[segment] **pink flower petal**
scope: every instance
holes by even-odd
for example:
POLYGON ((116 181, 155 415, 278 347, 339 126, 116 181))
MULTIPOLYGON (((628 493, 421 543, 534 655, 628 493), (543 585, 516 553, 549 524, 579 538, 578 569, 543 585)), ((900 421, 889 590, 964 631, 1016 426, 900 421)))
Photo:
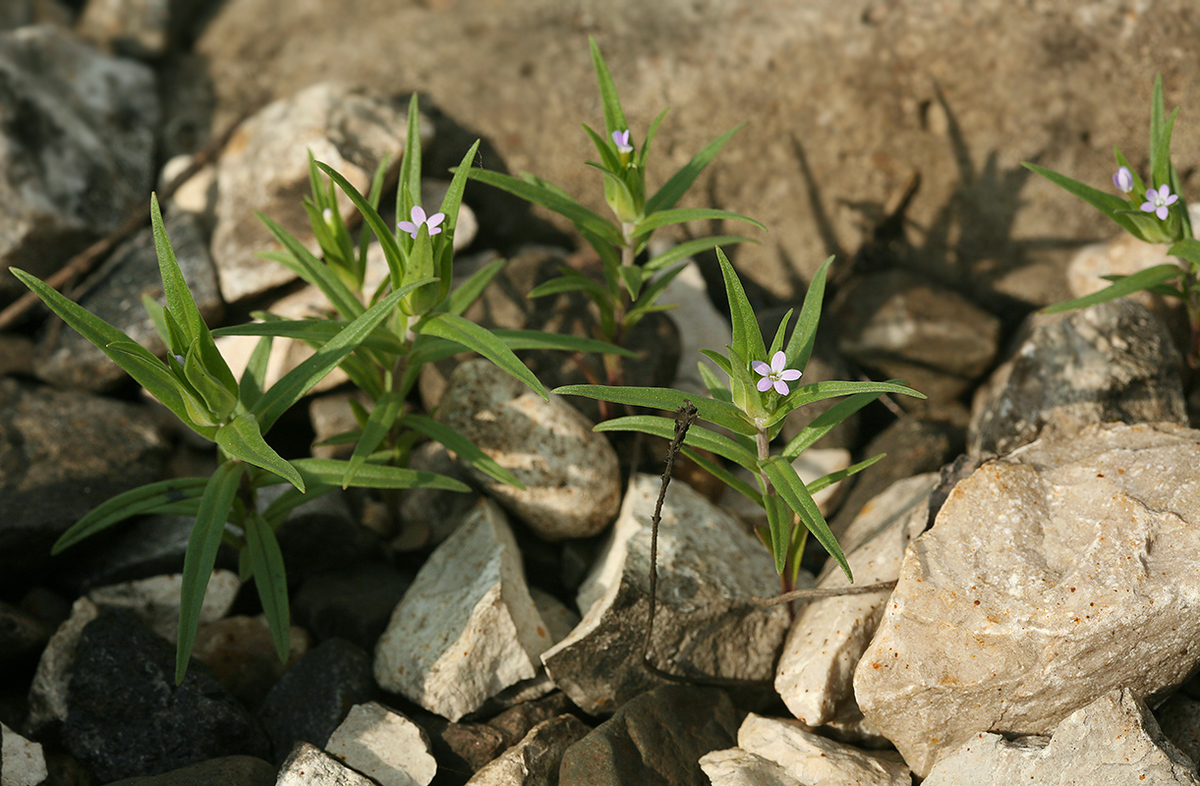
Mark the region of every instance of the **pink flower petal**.
POLYGON ((794 381, 800 379, 802 375, 801 371, 794 369, 785 369, 780 375, 780 379, 787 381, 794 381))
POLYGON ((772 381, 769 377, 765 376, 758 381, 757 385, 757 389, 761 392, 765 392, 772 387, 772 381))
POLYGON ((419 225, 426 222, 427 215, 421 206, 414 206, 411 210, 411 217, 414 224, 419 225))
POLYGON ((772 369, 763 361, 753 361, 751 365, 753 370, 757 373, 765 377, 771 373, 772 369))
POLYGON ((445 220, 445 213, 438 212, 428 217, 425 223, 432 229, 440 225, 445 220))
POLYGON ((787 360, 786 355, 781 349, 773 355, 771 362, 771 370, 777 374, 785 369, 787 360))
POLYGON ((781 380, 774 382, 774 386, 777 393, 784 396, 788 395, 790 391, 788 385, 784 381, 781 380))

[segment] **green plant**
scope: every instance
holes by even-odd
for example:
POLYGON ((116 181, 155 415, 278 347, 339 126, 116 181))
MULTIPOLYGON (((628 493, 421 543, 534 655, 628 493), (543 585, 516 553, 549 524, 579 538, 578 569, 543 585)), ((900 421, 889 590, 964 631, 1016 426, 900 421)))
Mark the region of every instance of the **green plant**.
MULTIPOLYGON (((631 132, 610 73, 594 39, 589 42, 604 113, 605 131, 603 135, 583 125, 600 157, 600 162, 586 162, 602 174, 605 200, 615 216, 615 222, 589 210, 558 187, 528 173, 520 177, 474 168, 468 176, 551 210, 570 220, 599 256, 603 264, 603 283, 565 266, 560 277, 541 284, 530 293, 531 298, 565 292, 583 292, 596 304, 600 316, 599 335, 613 344, 623 345, 630 329, 647 314, 666 308, 655 303, 683 266, 672 267, 693 254, 722 245, 750 240, 736 235, 697 238, 678 245, 639 264, 636 260, 645 250, 655 229, 696 220, 738 220, 763 228, 758 222, 733 212, 716 209, 674 207, 740 126, 733 128, 701 150, 656 191, 647 197, 646 177, 649 149, 666 109, 652 121, 640 150, 631 142, 631 132)), ((620 368, 612 354, 606 356, 607 382, 621 382, 620 368)))
POLYGON ((1169 262, 1144 269, 1134 274, 1105 276, 1114 283, 1101 291, 1046 307, 1045 312, 1053 313, 1082 308, 1144 290, 1181 300, 1185 306, 1192 335, 1192 349, 1188 359, 1193 368, 1200 365, 1200 243, 1195 239, 1186 203, 1179 195, 1182 182, 1170 158, 1170 146, 1174 123, 1180 110, 1176 108, 1168 118, 1165 111, 1161 76, 1156 76, 1153 88, 1149 138, 1150 188, 1138 175, 1118 148, 1113 148, 1119 169, 1113 176, 1113 184, 1124 196, 1115 196, 1033 163, 1025 163, 1026 167, 1065 189, 1094 207, 1135 237, 1150 243, 1170 243, 1167 254, 1181 259, 1183 263, 1169 262))
MULTIPOLYGON (((719 247, 717 251, 730 306, 733 338, 726 355, 716 351, 702 350, 728 377, 727 385, 703 363, 698 364, 710 395, 708 399, 689 398, 700 419, 731 433, 727 435, 696 425, 687 430, 682 449, 694 462, 766 510, 768 528, 758 533, 773 554, 784 592, 794 587, 806 538, 810 532, 851 578, 850 567, 811 494, 880 460, 882 454, 806 484, 798 476, 791 463, 806 449, 848 416, 886 392, 925 398, 920 393, 897 382, 826 381, 791 388, 811 356, 824 293, 826 276, 832 257, 821 266, 810 285, 793 331, 786 335, 792 311, 786 313, 768 349, 737 274, 719 247), (774 456, 769 448, 789 413, 814 401, 841 396, 848 397, 814 418, 774 456), (705 455, 707 451, 753 473, 758 484, 756 488, 705 455)), ((672 389, 573 384, 555 389, 555 393, 590 397, 626 405, 676 411, 690 396, 672 389)), ((638 430, 670 439, 675 433, 675 419, 650 415, 632 415, 597 424, 597 431, 638 430)))

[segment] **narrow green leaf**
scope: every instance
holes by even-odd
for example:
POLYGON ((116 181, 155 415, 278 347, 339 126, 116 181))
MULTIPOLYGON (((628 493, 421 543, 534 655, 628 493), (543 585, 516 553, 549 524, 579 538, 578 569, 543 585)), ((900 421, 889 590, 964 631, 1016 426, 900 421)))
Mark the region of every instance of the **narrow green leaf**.
POLYGON ((716 375, 708 365, 702 362, 698 362, 697 367, 702 380, 708 390, 710 397, 727 402, 731 402, 731 393, 729 389, 716 375))
POLYGON ((421 169, 421 151, 418 96, 415 92, 410 99, 407 115, 405 144, 398 183, 397 209, 402 221, 410 218, 412 207, 420 201, 421 169))
POLYGON ((807 484, 807 488, 810 493, 814 494, 839 481, 858 473, 883 459, 887 454, 879 454, 864 460, 844 469, 829 473, 807 484))
POLYGON ((764 506, 763 497, 760 491, 736 476, 722 466, 703 455, 685 446, 682 451, 686 456, 707 472, 735 491, 742 494, 760 507, 764 506))
POLYGON ((205 478, 175 478, 145 485, 117 495, 94 508, 62 534, 51 549, 52 555, 56 555, 65 549, 86 538, 132 516, 156 512, 159 507, 199 496, 209 481, 205 478))
POLYGON ((215 441, 229 455, 278 475, 294 485, 300 492, 305 490, 304 482, 299 473, 266 443, 262 436, 257 419, 252 414, 244 413, 232 419, 217 431, 215 441))
MULTIPOLYGON (((1082 297, 1048 306, 1043 309, 1043 313, 1057 313, 1086 307, 1118 298, 1135 292, 1154 287, 1181 276, 1185 272, 1177 265, 1170 262, 1145 269, 1124 277, 1110 286, 1097 292, 1082 297)), ((1175 250, 1184 244, 1178 243, 1170 249, 1169 254, 1184 256, 1175 250)))
POLYGON ((782 456, 790 461, 800 456, 802 452, 828 433, 852 414, 878 398, 881 394, 876 392, 854 394, 837 403, 815 417, 797 434, 791 439, 781 452, 782 456))
POLYGON ((287 662, 290 646, 290 614, 287 581, 283 557, 272 527, 259 514, 255 513, 246 518, 246 549, 244 553, 254 578, 256 589, 271 632, 280 662, 287 662))
POLYGON ((751 218, 726 210, 703 208, 683 208, 679 209, 662 210, 649 214, 635 225, 633 237, 640 237, 654 230, 664 226, 698 220, 732 220, 745 221, 765 230, 763 225, 751 218))
MULTIPOLYGON (((648 153, 659 126, 670 109, 664 109, 652 122, 648 130, 641 148, 636 154, 637 166, 644 172, 646 169, 646 162, 648 157, 648 153)), ((671 205, 664 205, 668 207, 671 205)))
POLYGON ((417 324, 415 331, 422 334, 437 336, 457 342, 490 360, 498 367, 523 382, 545 399, 549 397, 544 387, 533 374, 499 339, 486 329, 460 316, 447 313, 438 313, 427 317, 417 324))
POLYGON ((456 431, 425 416, 414 414, 408 414, 403 417, 402 421, 404 425, 441 444, 458 455, 459 459, 475 467, 497 481, 524 490, 524 484, 514 475, 485 453, 470 440, 456 431))
POLYGON ((810 360, 820 319, 823 303, 828 270, 834 261, 834 257, 830 256, 815 273, 808 287, 795 328, 787 344, 785 351, 790 366, 803 370, 810 360))
POLYGON ((602 164, 596 166, 603 171, 618 172, 623 168, 614 147, 611 137, 603 137, 586 124, 583 124, 583 128, 590 138, 603 160, 602 164))
MULTIPOLYGON (((379 464, 367 463, 354 475, 353 487, 388 489, 428 488, 462 492, 470 492, 470 487, 457 480, 435 473, 379 464)), ((292 464, 304 479, 308 487, 340 487, 345 475, 348 462, 331 459, 295 459, 292 464)))
POLYGON ((183 329, 188 344, 207 329, 185 280, 166 232, 156 195, 152 193, 150 208, 154 241, 167 308, 183 329))
POLYGON ((225 525, 231 510, 246 465, 236 461, 226 461, 218 467, 209 480, 202 495, 200 508, 186 549, 181 585, 180 606, 175 679, 177 684, 182 682, 193 646, 208 582, 212 573, 225 525))
MULTIPOLYGON (((680 265, 673 269, 665 271, 656 276, 640 294, 638 302, 647 305, 641 306, 643 310, 656 302, 672 281, 676 278, 686 269, 686 265, 680 265)), ((666 304, 661 308, 674 308, 676 304, 666 304)))
POLYGON ((365 308, 341 279, 324 263, 313 254, 295 237, 275 221, 264 214, 256 212, 256 215, 276 239, 287 250, 287 255, 264 253, 264 257, 284 264, 306 282, 318 288, 342 318, 349 320, 361 314, 365 308))
MULTIPOLYGON (((367 199, 342 175, 326 164, 318 161, 318 165, 351 200, 379 241, 389 267, 393 288, 397 290, 401 288, 405 256, 400 247, 394 232, 367 199)), ((402 163, 402 174, 410 156, 406 154, 402 163)), ((419 172, 419 153, 416 164, 419 172)))
POLYGON ((1129 201, 1092 187, 1061 174, 1035 164, 1024 162, 1023 166, 1051 181, 1099 210, 1127 231, 1136 236, 1141 236, 1135 224, 1124 212, 1129 209, 1129 201))
POLYGON ((782 498, 778 496, 768 495, 763 498, 764 508, 767 516, 770 545, 770 550, 774 558, 777 573, 782 576, 786 568, 795 515, 782 498))
POLYGON ((261 396, 250 412, 256 416, 264 433, 269 430, 275 421, 362 343, 365 338, 395 309, 401 298, 422 282, 415 282, 392 293, 351 322, 347 323, 335 337, 316 350, 313 356, 307 359, 287 374, 261 396))
POLYGON ((625 405, 648 407, 671 412, 682 406, 685 400, 689 400, 696 407, 700 418, 740 434, 752 436, 757 433, 755 427, 745 420, 743 413, 731 404, 711 399, 702 399, 683 392, 665 388, 595 385, 566 385, 552 391, 560 395, 578 395, 625 405))
POLYGON ((586 231, 608 243, 618 246, 624 243, 619 229, 606 219, 588 209, 569 197, 539 184, 533 184, 510 175, 493 171, 472 168, 467 177, 501 189, 521 198, 561 214, 582 230, 586 231))
POLYGON ((131 340, 118 340, 100 348, 144 388, 192 429, 209 438, 211 433, 193 418, 190 404, 199 402, 189 401, 190 394, 161 361, 142 346, 131 340))
POLYGON ((532 330, 512 329, 497 329, 492 332, 498 338, 511 350, 558 350, 589 353, 610 354, 626 357, 637 357, 637 353, 629 349, 601 340, 569 335, 532 330))
POLYGON ((239 384, 239 397, 244 407, 251 409, 263 393, 273 340, 271 335, 265 335, 260 338, 251 354, 239 384))
POLYGON ((773 357, 775 353, 783 349, 784 338, 794 309, 788 309, 785 313, 778 326, 770 346, 767 352, 767 357, 773 357))
POLYGON ((646 203, 646 213, 656 213, 662 210, 672 208, 690 188, 700 174, 715 157, 720 150, 745 124, 740 124, 716 139, 694 156, 691 161, 674 174, 646 203))
POLYGON ((853 582, 852 573, 841 549, 806 486, 796 473, 790 462, 778 455, 761 461, 759 465, 779 494, 826 550, 837 562, 846 575, 849 581, 853 582))
POLYGON ((449 313, 461 315, 482 293, 488 285, 506 264, 506 259, 497 259, 488 263, 474 273, 465 281, 455 287, 448 297, 446 309, 449 313))
POLYGON ((564 275, 544 282, 535 287, 528 293, 527 297, 534 298, 567 292, 582 291, 592 296, 606 299, 611 296, 608 291, 603 285, 584 275, 576 273, 572 275, 564 275))
POLYGON ((375 402, 375 405, 362 429, 359 440, 348 462, 346 474, 342 482, 343 489, 349 487, 355 474, 365 463, 368 458, 382 442, 394 425, 404 406, 404 397, 395 391, 391 391, 375 402))
POLYGON ((700 353, 711 360, 728 376, 732 377, 732 371, 729 359, 718 351, 706 349, 701 349, 700 353))
MULTIPOLYGON (((728 437, 694 424, 688 431, 684 444, 719 455, 753 472, 757 472, 757 459, 754 454, 728 437)), ((593 430, 597 432, 622 431, 642 432, 671 440, 674 436, 675 422, 673 418, 645 415, 635 415, 615 418, 597 424, 593 430)))
POLYGON ((1186 238, 1174 244, 1168 250, 1168 255, 1180 257, 1188 262, 1193 270, 1200 268, 1200 241, 1193 238, 1186 238))
POLYGON ((744 242, 758 242, 748 237, 737 235, 719 235, 698 238, 681 243, 658 255, 648 260, 642 267, 647 271, 656 271, 701 252, 713 249, 719 246, 736 244, 744 242))
POLYGON ((795 389, 783 402, 780 412, 789 411, 816 401, 834 397, 864 393, 892 393, 926 399, 926 395, 904 385, 892 382, 856 381, 841 381, 835 380, 814 383, 795 389))
POLYGON ((610 134, 617 130, 626 130, 629 126, 622 109, 614 82, 594 37, 589 36, 589 41, 593 63, 605 117, 606 133, 610 134))
MULTIPOLYGON (((297 339, 315 347, 320 346, 335 338, 348 323, 340 320, 313 319, 287 320, 262 312, 255 312, 254 316, 267 321, 224 327, 213 331, 214 336, 228 336, 232 335, 278 337, 297 339)), ((382 328, 377 328, 360 343, 361 347, 393 355, 400 355, 406 353, 406 346, 399 338, 382 328)), ((435 279, 426 279, 423 283, 430 283, 435 279)), ((414 282, 419 286, 423 282, 414 282)))

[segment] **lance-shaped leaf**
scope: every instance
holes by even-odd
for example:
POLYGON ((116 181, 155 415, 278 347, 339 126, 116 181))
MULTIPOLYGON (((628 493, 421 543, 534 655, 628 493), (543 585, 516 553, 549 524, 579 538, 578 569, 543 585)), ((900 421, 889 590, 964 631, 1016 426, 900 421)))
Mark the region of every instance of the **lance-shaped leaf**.
POLYGON ((827 474, 806 484, 808 491, 814 494, 844 479, 860 472, 886 457, 885 453, 881 453, 850 466, 827 474))
POLYGON ((680 243, 650 259, 641 267, 648 271, 656 271, 701 252, 713 249, 719 246, 732 245, 744 242, 758 242, 751 238, 738 235, 719 235, 698 238, 680 243))
POLYGON ((209 481, 205 478, 175 478, 145 485, 117 495, 94 508, 63 533, 52 547, 51 553, 55 555, 72 545, 123 520, 136 515, 158 512, 159 507, 198 497, 209 481))
POLYGON ((595 213, 561 192, 502 173, 482 169, 472 168, 468 175, 471 179, 486 183, 558 213, 564 216, 582 230, 615 246, 621 246, 624 242, 619 229, 606 219, 595 213))
POLYGON ((390 391, 376 401, 375 405, 362 429, 358 442, 348 462, 348 468, 342 482, 343 489, 348 488, 352 481, 356 472, 364 465, 368 458, 383 441, 401 413, 404 403, 404 397, 396 391, 390 391))
MULTIPOLYGON (((355 473, 351 486, 355 487, 389 489, 427 488, 461 492, 470 492, 470 487, 459 481, 437 473, 377 464, 368 462, 355 473)), ((292 464, 304 479, 308 487, 340 487, 346 474, 348 462, 331 459, 295 459, 292 464)))
POLYGON ((640 237, 664 226, 698 220, 735 220, 747 222, 765 230, 764 226, 753 219, 730 211, 707 208, 679 208, 681 209, 662 210, 649 214, 635 225, 633 237, 640 237))
POLYGON ((273 529, 262 516, 254 513, 246 517, 245 552, 250 571, 253 575, 258 596, 268 623, 279 659, 286 663, 289 651, 290 615, 286 574, 282 554, 273 529))
POLYGON ((498 338, 511 350, 559 350, 577 352, 610 354, 626 357, 637 357, 637 353, 629 349, 602 340, 533 330, 511 329, 497 329, 492 332, 498 338))
POLYGON ((759 466, 780 495, 818 541, 837 562, 852 583, 853 579, 849 566, 841 549, 805 484, 799 477, 789 461, 779 456, 775 456, 760 461, 759 466))
POLYGON ((402 423, 425 436, 438 442, 457 455, 459 459, 473 466, 499 482, 521 489, 525 488, 524 484, 510 472, 485 453, 469 439, 452 429, 422 415, 409 414, 402 417, 402 423))
POLYGON ((1129 208, 1129 202, 1112 194, 1099 190, 1061 174, 1035 164, 1024 162, 1023 166, 1053 182, 1099 210, 1127 231, 1136 236, 1141 237, 1142 233, 1138 231, 1136 224, 1127 212, 1129 208))
MULTIPOLYGON (((1160 264, 1123 277, 1108 287, 1088 295, 1052 305, 1044 308, 1043 313, 1057 313, 1086 307, 1111 300, 1143 290, 1158 286, 1183 275, 1185 271, 1177 265, 1172 263, 1160 264)), ((1175 250, 1183 244, 1175 244, 1168 253, 1183 256, 1175 250)))
POLYGON ((263 432, 268 431, 275 421, 362 343, 380 322, 387 317, 407 293, 424 282, 414 282, 407 287, 401 288, 374 305, 350 323, 346 324, 338 334, 318 349, 313 355, 287 374, 261 396, 250 410, 257 418, 263 432))
POLYGON ((261 396, 265 388, 266 375, 269 364, 270 354, 273 341, 272 336, 266 335, 260 338, 251 354, 239 383, 239 397, 244 407, 251 409, 261 396))
POLYGON ((782 576, 786 570, 789 553, 789 546, 792 540, 792 532, 795 515, 793 511, 780 496, 767 495, 761 498, 768 521, 769 541, 769 546, 774 559, 777 573, 782 576))
POLYGON ((821 266, 811 280, 795 327, 784 351, 791 366, 803 370, 807 365, 811 356, 820 319, 828 271, 834 259, 831 255, 821 266))
POLYGON ((167 308, 175 318, 183 330, 187 346, 203 332, 207 332, 207 327, 201 316, 179 266, 164 226, 156 195, 152 193, 150 208, 154 241, 167 308))
MULTIPOLYGON (((689 427, 684 444, 719 455, 753 472, 757 472, 757 458, 753 453, 727 436, 696 425, 689 427)), ((658 416, 640 415, 620 417, 601 422, 594 427, 595 432, 624 431, 637 431, 669 439, 673 439, 675 430, 675 419, 658 416)))
POLYGON ((664 209, 672 208, 685 193, 689 190, 696 179, 722 148, 745 124, 741 124, 731 129, 708 145, 693 157, 691 161, 673 175, 648 201, 646 207, 647 213, 654 213, 664 209))
POLYGON ((877 392, 869 392, 852 395, 837 403, 815 417, 790 440, 781 452, 782 456, 790 461, 798 458, 802 452, 812 445, 851 415, 878 398, 881 394, 877 392))
POLYGON ((594 37, 589 36, 590 49, 602 103, 605 119, 606 133, 610 134, 614 131, 628 130, 628 124, 622 109, 614 82, 594 37))
MULTIPOLYGON (((337 336, 348 323, 336 320, 312 319, 288 320, 266 312, 254 312, 253 316, 265 321, 225 327, 212 331, 215 337, 234 335, 249 336, 281 337, 297 339, 313 346, 321 346, 337 336)), ((362 348, 395 355, 405 354, 406 345, 395 336, 382 328, 378 328, 360 342, 362 348)))
MULTIPOLYGON (((318 161, 317 166, 330 177, 351 200, 379 241, 389 268, 393 289, 400 290, 403 276, 405 255, 402 251, 392 228, 386 223, 372 204, 343 176, 327 164, 318 161)), ((407 205, 402 213, 408 216, 412 205, 407 205)), ((402 169, 408 162, 409 156, 405 155, 402 169)))
POLYGON ((202 495, 200 507, 186 550, 181 581, 180 614, 178 633, 175 677, 177 685, 182 682, 194 642, 208 582, 212 572, 226 522, 233 504, 246 465, 238 461, 226 461, 218 467, 209 480, 202 495))
POLYGON ((413 206, 419 204, 421 177, 421 152, 418 96, 415 92, 410 98, 407 114, 405 143, 397 189, 397 213, 406 218, 410 215, 413 206))
POLYGON ((227 423, 218 430, 214 441, 229 455, 273 473, 285 479, 301 491, 305 490, 304 481, 291 464, 276 453, 263 439, 257 419, 251 414, 243 413, 227 423))
POLYGON ((449 295, 446 302, 446 310, 450 313, 461 315, 482 293, 487 286, 506 264, 506 259, 497 259, 485 265, 456 287, 449 295))
POLYGON ((833 380, 814 383, 798 388, 791 393, 776 412, 768 420, 765 426, 770 427, 784 418, 790 411, 815 401, 846 395, 852 395, 860 393, 894 393, 924 399, 925 395, 904 385, 892 382, 866 382, 833 380))
POLYGON ((678 410, 687 399, 695 406, 700 418, 740 434, 752 436, 757 433, 755 427, 746 420, 742 412, 730 403, 709 399, 701 399, 684 392, 663 388, 597 385, 566 385, 552 391, 560 395, 579 395, 618 404, 647 407, 668 411, 678 410))
POLYGON ((477 352, 517 379, 523 382, 545 399, 550 398, 544 387, 533 374, 499 339, 486 329, 460 316, 443 312, 431 315, 419 322, 415 329, 419 333, 449 339, 477 352))
POLYGON ((271 218, 261 213, 255 214, 285 249, 286 253, 265 252, 262 256, 282 264, 306 282, 318 288, 342 318, 349 320, 361 314, 365 308, 342 280, 290 233, 271 218))

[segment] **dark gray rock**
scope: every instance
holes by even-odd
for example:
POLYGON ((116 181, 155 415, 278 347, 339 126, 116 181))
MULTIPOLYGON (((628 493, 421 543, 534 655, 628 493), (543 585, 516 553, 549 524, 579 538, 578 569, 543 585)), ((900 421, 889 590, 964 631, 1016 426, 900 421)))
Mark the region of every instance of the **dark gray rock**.
POLYGON ((1033 315, 1021 326, 1010 357, 975 394, 968 436, 968 450, 973 454, 991 453, 1006 454, 1041 437, 1051 438, 1071 434, 1092 423, 1119 422, 1133 423, 1166 421, 1186 426, 1188 422, 1182 380, 1182 361, 1164 324, 1143 306, 1129 299, 1121 299, 1061 315, 1033 315))
POLYGON ((135 777, 113 782, 110 786, 272 786, 276 781, 276 768, 262 759, 250 756, 236 755, 211 759, 154 776, 135 777))
POLYGON ((385 563, 367 563, 336 572, 315 575, 304 581, 296 594, 291 606, 294 623, 309 630, 318 641, 334 638, 345 639, 370 652, 385 628, 392 612, 412 582, 413 575, 385 563))
MULTIPOLYGON (((100 270, 84 282, 85 293, 76 301, 93 314, 122 330, 135 341, 161 356, 166 350, 142 304, 142 295, 153 297, 160 305, 166 306, 152 232, 148 228, 117 248, 100 270)), ((126 373, 101 350, 55 318, 47 324, 37 346, 35 371, 38 377, 59 387, 100 391, 109 389, 125 378, 126 373)), ((217 286, 215 271, 194 217, 180 211, 166 220, 166 229, 182 271, 203 317, 211 325, 221 318, 224 308, 217 286)))
MULTIPOLYGON (((0 379, 0 586, 17 585, 35 578, 42 582, 66 577, 64 569, 51 570, 50 546, 72 524, 97 505, 119 493, 160 478, 170 448, 157 419, 145 408, 84 393, 35 387, 9 379, 0 379)), ((80 556, 69 552, 62 559, 72 562, 80 556)))
POLYGON ((36 653, 48 640, 50 633, 40 620, 21 608, 4 602, 0 602, 0 665, 24 659, 36 653))
MULTIPOLYGON (((145 65, 100 54, 59 26, 39 24, 0 34, 0 177, 0 211, 5 217, 0 233, 0 266, 16 265, 44 279, 96 237, 114 230, 135 209, 143 207, 153 181, 154 138, 160 114, 153 73, 145 65)), ((26 291, 24 285, 8 274, 0 276, 0 302, 26 291)))
POLYGON ((303 655, 272 689, 257 713, 272 743, 275 761, 282 762, 300 740, 322 748, 352 706, 372 700, 376 692, 372 676, 370 655, 355 645, 342 639, 330 639, 303 655))
POLYGON ((566 750, 559 772, 559 783, 564 786, 708 786, 708 780, 699 767, 699 758, 708 752, 735 746, 740 719, 728 695, 719 689, 679 685, 666 685, 641 695, 629 702, 584 738, 566 750))
POLYGON ((893 269, 853 279, 837 296, 831 310, 836 320, 839 349, 847 358, 882 377, 902 379, 934 402, 951 401, 962 394, 989 369, 999 348, 1001 321, 957 292, 924 277, 903 270, 893 269))
POLYGON ((267 758, 267 738, 253 717, 217 683, 205 667, 193 661, 181 685, 174 683, 175 648, 140 624, 130 612, 104 612, 84 629, 77 648, 68 694, 68 710, 62 733, 65 746, 103 782, 137 776, 155 775, 210 758, 239 754, 267 758))
POLYGON ((468 782, 468 786, 558 786, 562 758, 566 749, 589 733, 591 729, 575 715, 565 714, 548 719, 535 726, 519 742, 483 768, 468 782))

